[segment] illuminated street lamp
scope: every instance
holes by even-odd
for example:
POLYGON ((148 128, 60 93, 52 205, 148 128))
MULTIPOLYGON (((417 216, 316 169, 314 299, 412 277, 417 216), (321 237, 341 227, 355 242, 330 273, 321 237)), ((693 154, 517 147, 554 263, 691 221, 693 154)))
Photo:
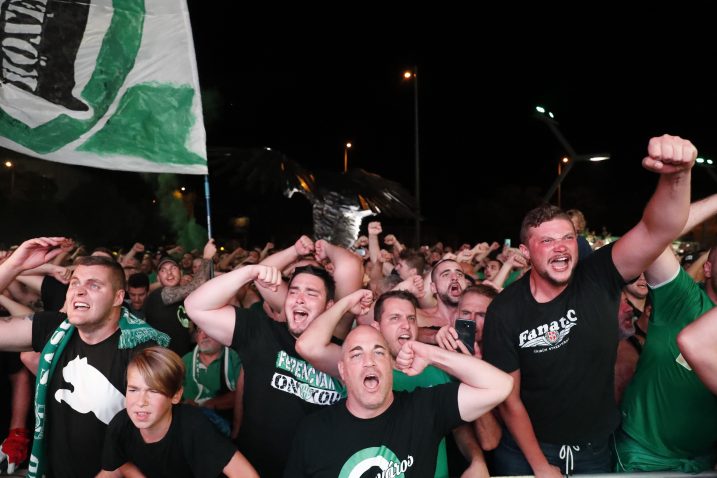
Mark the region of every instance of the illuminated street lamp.
POLYGON ((352 147, 352 143, 348 142, 344 145, 344 173, 346 173, 348 168, 348 150, 352 147))
POLYGON ((421 227, 420 223, 421 219, 420 182, 419 127, 418 83, 417 66, 414 66, 412 70, 404 71, 403 78, 408 81, 412 79, 414 87, 414 128, 415 150, 414 166, 415 178, 415 194, 416 206, 415 229, 415 239, 416 247, 420 247, 421 227))
POLYGON ((11 198, 13 195, 14 190, 15 174, 15 166, 13 162, 9 160, 5 160, 3 164, 5 168, 9 169, 10 171, 10 190, 9 194, 11 198))
POLYGON ((567 152, 568 156, 561 159, 558 169, 558 176, 553 183, 548 191, 543 198, 543 202, 548 202, 555 192, 558 190, 558 196, 557 205, 561 208, 561 196, 560 187, 562 182, 572 168, 575 162, 581 162, 585 161, 592 162, 598 162, 610 159, 610 153, 605 153, 586 155, 577 154, 576 152, 558 128, 558 123, 553 113, 541 106, 537 106, 534 117, 547 125, 567 152))

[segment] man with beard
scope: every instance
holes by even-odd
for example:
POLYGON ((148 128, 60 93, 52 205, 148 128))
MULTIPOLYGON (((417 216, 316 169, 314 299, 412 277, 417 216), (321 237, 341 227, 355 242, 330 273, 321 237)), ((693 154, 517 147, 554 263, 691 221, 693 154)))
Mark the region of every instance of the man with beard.
POLYGON ((512 393, 499 409, 508 430, 494 456, 496 474, 561 477, 560 465, 565 464, 565 473, 605 473, 611 470, 608 440, 619 424, 620 416, 614 400, 614 367, 618 337, 616 315, 621 291, 627 281, 636 279, 682 231, 689 213, 690 178, 697 152, 689 141, 666 135, 650 140, 643 167, 660 175, 656 190, 646 207, 640 222, 616 242, 599 250, 579 263, 575 228, 566 213, 553 206, 542 206, 529 212, 522 223, 520 251, 532 262, 531 272, 499 294, 489 307, 484 330, 484 356, 486 360, 512 375, 516 384, 512 393))
POLYGON ((249 265, 212 279, 191 294, 185 301, 186 310, 191 319, 211 337, 237 351, 245 371, 244 394, 244 415, 239 434, 239 448, 263 478, 281 476, 287 459, 292 439, 302 417, 340 400, 345 394, 341 384, 302 359, 295 349, 296 341, 317 316, 333 304, 334 283, 330 275, 323 269, 311 266, 297 267, 291 277, 283 307, 286 322, 277 322, 269 318, 259 302, 246 310, 229 305, 235 295, 244 284, 254 281, 258 286, 276 290, 282 283, 281 275, 275 267, 263 265, 249 265))
POLYGON ((437 299, 437 305, 430 309, 420 309, 419 314, 419 340, 426 343, 436 344, 436 333, 442 327, 450 324, 456 312, 461 295, 467 284, 464 271, 457 261, 450 259, 445 259, 438 262, 433 268, 430 275, 431 279, 430 289, 437 299))
POLYGON ((472 421, 484 414, 505 398, 512 388, 512 381, 509 376, 477 358, 409 340, 403 343, 396 358, 396 366, 408 376, 420 375, 430 364, 455 377, 460 381, 428 388, 420 388, 410 393, 393 391, 394 362, 388 342, 374 327, 361 325, 355 328, 347 337, 342 349, 341 361, 335 366, 347 388, 348 396, 346 401, 306 418, 297 431, 284 478, 311 477, 364 476, 390 476, 425 477, 433 475, 436 465, 436 450, 443 435, 465 421, 472 421))
MULTIPOLYGON (((332 341, 332 333, 342 317, 349 312, 362 316, 369 308, 374 299, 370 290, 358 290, 339 301, 320 315, 297 341, 297 351, 319 369, 335 377, 340 377, 338 364, 342 356, 341 347, 332 341)), ((389 353, 395 359, 404 343, 416 339, 418 332, 416 313, 418 302, 414 295, 406 291, 395 290, 384 293, 377 300, 374 309, 375 320, 370 324, 380 331, 388 346, 389 353)), ((436 367, 428 366, 418 375, 410 376, 397 369, 393 369, 393 391, 412 391, 417 388, 431 387, 450 382, 450 377, 444 372, 436 367)), ((470 471, 466 476, 481 472, 487 476, 487 470, 481 449, 470 426, 462 425, 453 431, 455 439, 470 464, 470 471)), ((439 447, 435 477, 448 477, 448 467, 445 444, 442 439, 439 447)))
MULTIPOLYGON (((621 430, 616 434, 617 472, 646 471, 678 471, 692 474, 713 469, 717 460, 714 445, 717 440, 717 397, 708 390, 692 369, 692 355, 686 361, 678 347, 678 335, 682 329, 713 308, 717 300, 717 248, 712 248, 704 265, 705 285, 696 284, 681 266, 669 246, 663 253, 646 271, 652 305, 648 338, 645 342, 633 379, 625 392, 621 406, 622 416, 621 430)), ((717 194, 692 204, 689 219, 683 231, 685 233, 717 212, 717 194)), ((701 351, 706 354, 715 347, 713 341, 701 351)))

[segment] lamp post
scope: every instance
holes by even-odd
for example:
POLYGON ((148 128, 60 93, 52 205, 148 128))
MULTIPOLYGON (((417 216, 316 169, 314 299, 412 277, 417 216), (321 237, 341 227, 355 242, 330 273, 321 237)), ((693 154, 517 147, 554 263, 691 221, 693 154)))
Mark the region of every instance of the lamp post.
POLYGON ((6 160, 3 164, 6 168, 10 170, 10 197, 14 196, 13 195, 14 190, 15 174, 15 166, 13 162, 9 160, 6 160))
POLYGON ((344 173, 346 173, 348 168, 348 150, 352 147, 352 143, 348 142, 344 145, 344 173))
POLYGON ((418 87, 417 66, 414 65, 413 70, 405 71, 403 75, 404 79, 408 80, 413 79, 414 91, 414 133, 415 145, 414 149, 415 153, 414 163, 415 181, 415 194, 416 206, 415 229, 415 241, 416 247, 420 247, 421 229, 421 212, 420 189, 419 132, 419 116, 418 93, 418 87))
POLYGON ((605 153, 586 155, 577 154, 570 144, 558 128, 558 123, 552 112, 548 111, 541 106, 536 106, 535 118, 545 123, 550 129, 567 152, 569 156, 561 159, 558 168, 558 176, 553 183, 548 191, 543 198, 543 202, 548 202, 555 192, 558 190, 558 207, 561 207, 561 192, 560 187, 562 182, 572 168, 575 162, 589 161, 590 162, 598 162, 610 159, 610 153, 605 153))

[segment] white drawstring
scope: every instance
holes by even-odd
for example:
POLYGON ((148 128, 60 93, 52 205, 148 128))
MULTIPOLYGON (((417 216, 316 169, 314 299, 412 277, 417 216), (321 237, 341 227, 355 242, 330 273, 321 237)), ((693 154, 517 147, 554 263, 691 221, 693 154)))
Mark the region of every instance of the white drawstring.
POLYGON ((572 473, 574 466, 573 450, 580 451, 580 447, 578 446, 562 445, 560 451, 559 455, 560 459, 565 460, 565 475, 568 476, 572 473), (569 466, 570 470, 567 470, 569 466))

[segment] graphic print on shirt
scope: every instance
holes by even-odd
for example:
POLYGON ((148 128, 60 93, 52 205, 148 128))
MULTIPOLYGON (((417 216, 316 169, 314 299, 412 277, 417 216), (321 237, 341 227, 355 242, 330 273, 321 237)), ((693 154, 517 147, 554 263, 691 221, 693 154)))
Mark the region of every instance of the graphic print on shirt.
POLYGON ((282 350, 277 353, 276 368, 290 373, 290 376, 276 371, 271 380, 271 386, 276 389, 296 396, 308 403, 319 405, 332 405, 346 396, 345 387, 338 381, 326 373, 319 371, 303 360, 293 357, 282 350))
POLYGON ((577 323, 578 318, 574 309, 569 309, 565 316, 556 321, 540 325, 536 328, 523 330, 519 335, 519 346, 522 348, 533 348, 534 353, 541 353, 550 350, 554 350, 561 347, 569 341, 569 335, 570 331, 577 323))
POLYGON ((385 446, 367 448, 363 449, 352 455, 345 463, 340 471, 339 478, 361 478, 365 477, 378 478, 403 478, 407 469, 411 467, 414 463, 414 458, 410 455, 404 460, 400 460, 394 452, 385 446))
POLYGON ((84 414, 91 412, 104 424, 108 424, 117 413, 124 408, 124 395, 98 370, 87 362, 87 357, 81 359, 79 355, 63 368, 62 373, 64 380, 73 386, 73 390, 65 389, 58 389, 53 397, 60 403, 64 401, 74 410, 79 413, 84 414))

